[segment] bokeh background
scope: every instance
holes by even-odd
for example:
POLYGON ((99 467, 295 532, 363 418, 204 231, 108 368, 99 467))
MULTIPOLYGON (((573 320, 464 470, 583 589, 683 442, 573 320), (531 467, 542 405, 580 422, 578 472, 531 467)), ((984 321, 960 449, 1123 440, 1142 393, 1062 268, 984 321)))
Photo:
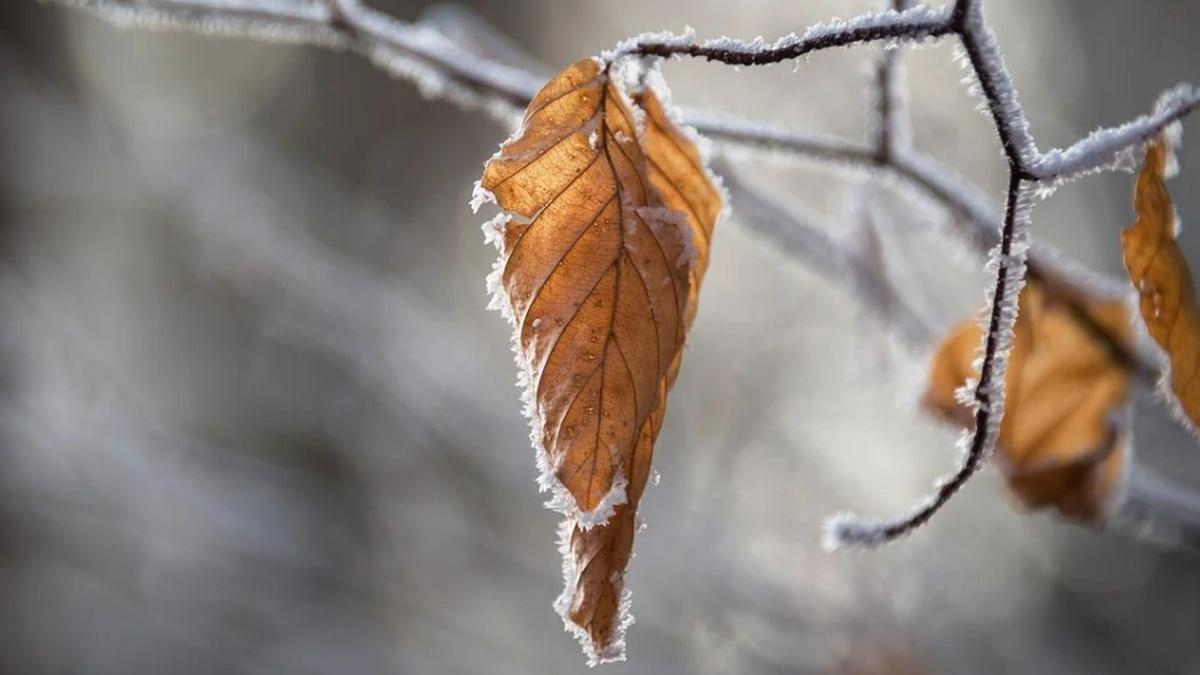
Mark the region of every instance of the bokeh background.
MULTIPOLYGON (((0 672, 19 674, 584 673, 584 660, 549 605, 561 587, 554 514, 541 507, 503 319, 486 311, 483 281, 493 258, 467 205, 472 182, 507 131, 484 115, 428 99, 354 55, 183 34, 122 31, 80 13, 20 0, 0 7, 0 672)), ((915 410, 924 353, 900 348, 842 285, 820 277, 754 238, 735 215, 720 228, 701 306, 655 458, 662 479, 642 503, 647 521, 628 580, 635 597, 628 663, 604 667, 607 673, 1200 673, 1200 559, 1020 511, 989 471, 921 533, 877 553, 829 556, 819 546, 821 519, 840 508, 885 516, 905 507, 956 461, 954 434, 915 410)), ((994 0, 987 9, 1043 148, 1147 111, 1161 89, 1200 76, 1197 3, 994 0)), ((700 36, 769 37, 872 8, 866 1, 479 1, 448 10, 416 2, 375 2, 404 20, 460 25, 464 8, 483 17, 540 63, 562 65, 644 30, 695 28, 700 36)), ((799 65, 749 71, 691 62, 666 66, 678 102, 856 138, 866 133, 865 74, 873 50, 823 52, 799 65)), ((973 110, 949 44, 906 51, 917 144, 999 196, 1005 169, 987 119, 973 110)), ((911 276, 931 316, 944 327, 976 309, 985 279, 978 260, 945 238, 938 212, 889 199, 881 241, 891 274, 911 276)), ((1099 271, 1120 273, 1118 230, 1130 220, 1130 175, 1092 177, 1063 188, 1035 211, 1035 235, 1099 271)), ((744 160, 741 173, 785 201, 819 210, 846 237, 861 185, 802 166, 744 160)), ((1200 455, 1148 411, 1138 457, 1200 491, 1200 455)), ((1186 226, 1200 210, 1200 154, 1185 142, 1180 177, 1173 182, 1188 257, 1200 267, 1200 237, 1186 226)))

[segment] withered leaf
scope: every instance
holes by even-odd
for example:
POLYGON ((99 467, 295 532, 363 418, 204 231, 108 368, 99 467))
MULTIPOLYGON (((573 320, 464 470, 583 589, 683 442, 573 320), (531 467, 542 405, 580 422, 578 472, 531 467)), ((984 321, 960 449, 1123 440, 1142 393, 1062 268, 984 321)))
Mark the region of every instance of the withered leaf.
POLYGON ((645 107, 644 128, 639 130, 631 105, 599 61, 585 58, 553 77, 530 102, 520 131, 486 164, 479 188, 506 212, 501 229, 492 233, 501 253, 491 282, 514 324, 517 360, 527 384, 526 401, 545 486, 555 491, 554 505, 568 515, 562 532, 567 587, 556 605, 595 660, 620 657, 627 614, 622 577, 632 552, 637 506, 649 475, 653 446, 663 421, 667 392, 678 371, 685 335, 694 313, 720 199, 693 143, 672 123, 652 91, 639 93, 636 104, 645 107))
POLYGON ((721 195, 709 177, 698 149, 669 118, 662 104, 649 88, 637 94, 636 102, 645 112, 644 142, 646 149, 650 182, 657 189, 666 205, 687 215, 697 259, 691 270, 692 279, 685 314, 685 326, 690 326, 696 311, 700 281, 707 267, 713 228, 723 206, 721 195))
POLYGON ((1135 224, 1121 232, 1124 261, 1130 279, 1139 294, 1140 313, 1150 335, 1166 353, 1170 363, 1170 386, 1182 411, 1195 427, 1200 427, 1200 315, 1189 267, 1176 240, 1177 232, 1176 214, 1165 185, 1167 149, 1161 137, 1148 146, 1143 167, 1137 179, 1134 192, 1135 224))
MULTIPOLYGON (((997 461, 1010 489, 1029 508, 1052 507, 1068 518, 1091 523, 1101 518, 1120 481, 1126 456, 1126 442, 1118 414, 1128 402, 1129 375, 1114 355, 1083 326, 1068 307, 1049 298, 1037 284, 1030 283, 1022 292, 1006 378, 1006 408, 1000 431, 997 461)), ((983 330, 976 321, 966 321, 953 330, 936 350, 923 402, 926 408, 965 426, 972 424, 972 413, 956 400, 955 391, 969 379, 979 377, 974 365, 983 330)), ((1085 309, 1095 323, 1127 345, 1131 340, 1130 315, 1122 303, 1114 301, 1092 301, 1085 309)))

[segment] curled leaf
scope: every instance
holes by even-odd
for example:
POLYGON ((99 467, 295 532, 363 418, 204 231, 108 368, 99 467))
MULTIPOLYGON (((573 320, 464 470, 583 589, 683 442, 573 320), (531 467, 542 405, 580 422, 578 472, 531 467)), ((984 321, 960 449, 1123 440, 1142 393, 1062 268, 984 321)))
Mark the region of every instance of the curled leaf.
POLYGON ((1135 224, 1121 232, 1124 261, 1129 278, 1138 292, 1140 313, 1150 335, 1165 352, 1170 362, 1169 384, 1179 407, 1194 429, 1200 425, 1200 315, 1189 267, 1176 240, 1178 227, 1175 212, 1165 185, 1165 178, 1168 149, 1161 138, 1148 145, 1143 166, 1136 183, 1134 193, 1135 224))
POLYGON ((723 207, 720 191, 706 167, 699 150, 670 118, 662 103, 652 90, 646 88, 635 97, 636 102, 645 112, 644 140, 648 164, 649 179, 667 206, 686 214, 697 259, 691 269, 690 295, 685 310, 685 325, 690 326, 696 311, 700 281, 707 267, 713 229, 723 207))
POLYGON ((551 505, 568 515, 563 527, 566 587, 556 606, 595 660, 618 658, 622 652, 622 630, 629 620, 622 578, 632 552, 637 507, 649 473, 653 445, 662 424, 667 392, 679 368, 685 335, 694 312, 720 198, 694 146, 670 120, 652 91, 640 92, 637 103, 647 109, 645 128, 640 128, 634 107, 598 60, 584 58, 552 78, 530 103, 521 128, 485 166, 477 200, 494 200, 504 211, 489 234, 501 252, 489 284, 496 294, 493 304, 508 314, 514 326, 514 344, 544 488, 555 492, 551 505))
MULTIPOLYGON (((997 461, 1010 489, 1029 509, 1052 507, 1070 519, 1089 523, 1099 520, 1118 491, 1125 465, 1127 441, 1119 415, 1128 402, 1129 374, 1114 355, 1083 326, 1068 307, 1049 298, 1037 284, 1029 284, 1021 293, 1013 346, 1006 377, 1006 409, 1000 431, 997 461)), ((965 426, 972 423, 971 411, 959 402, 954 392, 970 378, 979 377, 975 362, 982 329, 974 320, 955 327, 935 352, 923 403, 927 409, 965 426)), ((1094 302, 1085 307, 1094 322, 1126 344, 1131 340, 1128 310, 1120 302, 1094 302)))

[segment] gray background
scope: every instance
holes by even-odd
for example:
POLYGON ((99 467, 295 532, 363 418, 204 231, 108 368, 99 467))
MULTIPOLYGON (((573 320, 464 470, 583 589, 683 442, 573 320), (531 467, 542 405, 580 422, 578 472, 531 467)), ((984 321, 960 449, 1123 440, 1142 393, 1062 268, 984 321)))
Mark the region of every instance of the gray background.
MULTIPOLYGON (((493 258, 466 203, 482 162, 508 132, 481 115, 422 98, 353 55, 187 35, 120 31, 84 15, 27 1, 0 4, 0 586, 0 673, 585 673, 579 650, 549 606, 560 586, 554 515, 541 507, 503 319, 485 311, 483 280, 493 258)), ((953 434, 915 411, 923 355, 899 350, 841 287, 814 275, 754 239, 733 216, 720 227, 699 315, 655 458, 663 480, 642 503, 647 521, 628 580, 635 597, 628 663, 605 667, 607 673, 1200 673, 1200 560, 1020 512, 989 471, 922 532, 880 552, 830 557, 819 549, 820 520, 843 507, 883 515, 904 508, 956 459, 953 434)), ((1196 2, 991 1, 987 8, 1043 149, 1148 110, 1160 89, 1200 75, 1196 2)), ((561 65, 645 30, 695 28, 699 35, 773 36, 871 8, 864 1, 477 2, 473 7, 542 62, 561 65)), ((801 65, 740 72, 703 62, 668 65, 676 101, 857 138, 865 132, 864 71, 871 49, 819 54, 801 65)), ((912 51, 909 66, 917 143, 998 196, 1005 169, 987 119, 973 111, 948 44, 912 51)), ((915 276, 933 315, 947 325, 977 308, 985 278, 976 260, 934 235, 940 216, 892 200, 884 245, 895 273, 915 276)), ((1129 221, 1131 177, 1120 173, 1069 184, 1036 210, 1034 234, 1098 270, 1120 273, 1118 230, 1129 221)), ((744 172, 789 203, 810 205, 846 229, 855 186, 803 167, 744 161, 744 172)), ((1172 183, 1190 261, 1200 266, 1200 236, 1186 225, 1200 210, 1200 153, 1185 143, 1182 175, 1172 183)), ((1141 458, 1200 488, 1200 452, 1175 444, 1139 443, 1141 458)), ((420 2, 375 5, 409 21, 423 14, 420 2)))

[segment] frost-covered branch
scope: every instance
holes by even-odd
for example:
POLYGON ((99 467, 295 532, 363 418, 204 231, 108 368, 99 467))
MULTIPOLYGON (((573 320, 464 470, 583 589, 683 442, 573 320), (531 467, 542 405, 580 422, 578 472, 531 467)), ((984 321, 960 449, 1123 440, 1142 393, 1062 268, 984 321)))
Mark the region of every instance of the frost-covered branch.
POLYGON ((1121 155, 1135 149, 1170 125, 1180 120, 1200 106, 1200 90, 1189 84, 1182 84, 1162 95, 1155 111, 1116 127, 1099 129, 1065 149, 1054 149, 1043 154, 1031 171, 1038 179, 1060 179, 1069 178, 1107 168, 1119 159, 1121 155))
POLYGON ((991 263, 995 268, 995 281, 990 293, 988 314, 984 324, 985 334, 980 378, 973 392, 974 426, 964 437, 964 454, 961 464, 955 473, 939 481, 933 494, 910 513, 894 520, 868 521, 849 514, 836 515, 827 523, 826 544, 832 550, 847 545, 879 545, 910 533, 925 523, 951 499, 979 469, 995 448, 1005 404, 1004 387, 1008 356, 1011 347, 1018 306, 1017 298, 1024 284, 1029 224, 1032 196, 1029 187, 1014 170, 1010 176, 1001 242, 995 251, 991 263))
POLYGON ((433 28, 403 22, 352 0, 332 2, 303 2, 291 0, 44 0, 56 4, 83 9, 117 25, 158 30, 182 30, 214 35, 240 37, 273 43, 300 44, 358 52, 393 76, 413 82, 425 97, 445 99, 470 109, 482 109, 507 124, 541 86, 542 78, 530 72, 477 57, 433 28))
MULTIPOLYGON (((904 95, 905 89, 902 85, 903 70, 898 57, 898 49, 891 47, 881 51, 874 66, 869 91, 874 100, 872 130, 872 142, 880 163, 887 163, 897 147, 908 147, 911 134, 904 95)), ((897 12, 904 12, 910 5, 909 0, 886 0, 885 4, 897 12)))
POLYGON ((858 16, 853 19, 814 25, 801 35, 791 34, 769 44, 760 38, 753 41, 745 41, 726 37, 695 43, 690 33, 679 36, 664 34, 637 37, 619 46, 613 56, 633 55, 667 57, 689 56, 739 66, 769 65, 796 59, 820 50, 878 41, 916 41, 943 36, 954 31, 949 11, 920 5, 903 11, 890 10, 858 16))
POLYGON ((1028 173, 1028 167, 1037 162, 1038 152, 1013 84, 994 36, 983 16, 981 1, 958 0, 954 12, 955 31, 959 37, 978 87, 978 91, 984 98, 1009 163, 1019 173, 1028 173))

